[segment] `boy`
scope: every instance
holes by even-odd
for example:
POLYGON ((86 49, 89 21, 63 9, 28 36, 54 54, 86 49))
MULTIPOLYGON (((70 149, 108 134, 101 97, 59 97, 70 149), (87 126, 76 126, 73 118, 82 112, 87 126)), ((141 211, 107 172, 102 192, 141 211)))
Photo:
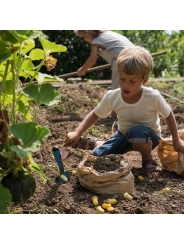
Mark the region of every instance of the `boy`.
POLYGON ((142 47, 136 46, 133 47, 128 47, 122 50, 117 59, 117 66, 119 77, 119 88, 115 90, 110 90, 106 93, 97 107, 87 115, 74 132, 67 133, 64 145, 66 147, 72 146, 79 147, 86 149, 90 149, 94 148, 91 154, 97 156, 102 156, 110 154, 122 154, 131 151, 139 151, 142 157, 142 167, 144 168, 146 177, 151 178, 157 178, 159 175, 156 161, 153 160, 151 152, 159 143, 161 135, 161 131, 159 115, 163 117, 171 133, 173 139, 173 143, 175 151, 180 151, 184 154, 184 142, 179 137, 176 122, 171 108, 157 90, 143 86, 148 82, 149 74, 153 68, 153 60, 149 51, 142 47), (81 137, 85 130, 86 130, 101 118, 105 118, 113 109, 116 113, 118 118, 118 129, 114 135, 110 139, 105 142, 99 141, 91 141, 90 138, 86 138, 81 137))

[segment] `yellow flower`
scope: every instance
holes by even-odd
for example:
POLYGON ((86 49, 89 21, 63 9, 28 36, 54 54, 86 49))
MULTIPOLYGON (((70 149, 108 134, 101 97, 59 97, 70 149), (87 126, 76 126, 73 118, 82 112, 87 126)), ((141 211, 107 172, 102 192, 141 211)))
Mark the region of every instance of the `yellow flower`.
POLYGON ((57 61, 57 59, 53 58, 51 54, 49 57, 48 55, 45 62, 46 68, 47 66, 47 71, 50 71, 55 68, 57 61))

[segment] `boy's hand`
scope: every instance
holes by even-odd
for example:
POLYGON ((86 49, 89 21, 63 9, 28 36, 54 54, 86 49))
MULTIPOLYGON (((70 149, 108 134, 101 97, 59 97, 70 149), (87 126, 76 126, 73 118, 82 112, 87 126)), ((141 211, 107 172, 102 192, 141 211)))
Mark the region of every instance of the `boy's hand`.
POLYGON ((184 141, 180 139, 178 140, 180 141, 174 142, 173 140, 173 145, 176 152, 180 151, 180 152, 184 154, 184 141))
POLYGON ((82 67, 78 69, 77 72, 77 76, 84 76, 86 73, 83 69, 82 67))
POLYGON ((70 132, 66 134, 64 145, 66 147, 70 147, 76 144, 79 140, 81 136, 76 132, 74 131, 75 132, 70 132))

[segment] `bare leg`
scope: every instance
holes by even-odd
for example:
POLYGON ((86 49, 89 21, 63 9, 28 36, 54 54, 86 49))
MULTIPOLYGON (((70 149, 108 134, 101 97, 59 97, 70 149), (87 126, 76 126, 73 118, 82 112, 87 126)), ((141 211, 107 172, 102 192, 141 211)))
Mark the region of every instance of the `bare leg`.
POLYGON ((102 145, 102 144, 106 142, 104 141, 100 141, 100 140, 96 142, 95 147, 96 148, 98 146, 102 145))
MULTIPOLYGON (((133 148, 137 151, 139 151, 142 156, 142 161, 151 160, 152 158, 151 151, 152 153, 152 144, 151 142, 147 143, 139 143, 135 142, 137 143, 132 143, 133 148)), ((147 177, 150 178, 156 178, 160 175, 159 174, 158 172, 149 172, 151 173, 147 173, 147 177)), ((146 167, 149 168, 154 167, 154 165, 152 164, 147 164, 146 167)))

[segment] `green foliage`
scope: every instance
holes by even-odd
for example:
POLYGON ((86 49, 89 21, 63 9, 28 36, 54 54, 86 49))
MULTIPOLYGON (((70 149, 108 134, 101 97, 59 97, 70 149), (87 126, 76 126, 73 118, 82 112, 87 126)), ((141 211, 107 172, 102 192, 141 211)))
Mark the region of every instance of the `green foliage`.
POLYGON ((174 86, 174 91, 179 94, 183 97, 184 97, 184 91, 183 93, 184 89, 184 86, 183 81, 182 83, 176 84, 174 86))
POLYGON ((12 196, 10 192, 7 188, 4 188, 0 183, 0 214, 6 214, 7 212, 7 207, 8 203, 12 201, 12 196))
MULTIPOLYGON (((45 183, 45 177, 42 171, 32 158, 32 153, 38 151, 46 138, 50 134, 50 130, 37 124, 36 117, 39 110, 39 106, 43 104, 49 106, 59 103, 61 100, 61 94, 55 90, 51 84, 44 82, 55 81, 59 82, 64 80, 57 77, 46 74, 42 74, 40 70, 43 65, 46 65, 49 70, 56 65, 51 62, 55 59, 49 54, 57 52, 64 52, 68 49, 65 46, 49 41, 47 36, 41 31, 31 31, 27 30, 15 31, 10 30, 8 31, 0 31, 0 111, 2 115, 0 119, 1 125, 1 132, 0 136, 3 144, 4 149, 0 153, 0 155, 4 162, 0 167, 0 181, 9 174, 13 174, 14 178, 18 178, 19 172, 30 174, 32 170, 37 171, 45 183), (40 43, 41 48, 37 48, 35 44, 37 39, 40 43), (21 78, 25 79, 27 82, 23 88, 21 78), (7 160, 7 165, 5 164, 5 160, 7 160), (33 106, 35 110, 31 110, 33 106), (32 115, 32 111, 34 111, 34 115, 32 115), (37 64, 35 67, 35 60, 37 64)), ((0 185, 0 197, 8 193, 0 185)))
POLYGON ((11 144, 10 149, 14 152, 22 159, 29 155, 33 152, 35 152, 39 150, 41 145, 44 143, 44 139, 50 134, 50 131, 46 128, 40 126, 36 123, 32 122, 27 122, 29 123, 20 123, 12 125, 11 125, 9 129, 11 134, 18 139, 21 143, 21 145, 12 145, 11 144))
POLYGON ((52 105, 60 102, 61 101, 61 97, 59 92, 55 91, 55 88, 50 84, 41 84, 36 85, 32 84, 31 85, 22 90, 23 95, 24 95, 28 98, 35 101, 36 105, 38 106, 42 104, 44 104, 48 106, 52 106, 52 105))

